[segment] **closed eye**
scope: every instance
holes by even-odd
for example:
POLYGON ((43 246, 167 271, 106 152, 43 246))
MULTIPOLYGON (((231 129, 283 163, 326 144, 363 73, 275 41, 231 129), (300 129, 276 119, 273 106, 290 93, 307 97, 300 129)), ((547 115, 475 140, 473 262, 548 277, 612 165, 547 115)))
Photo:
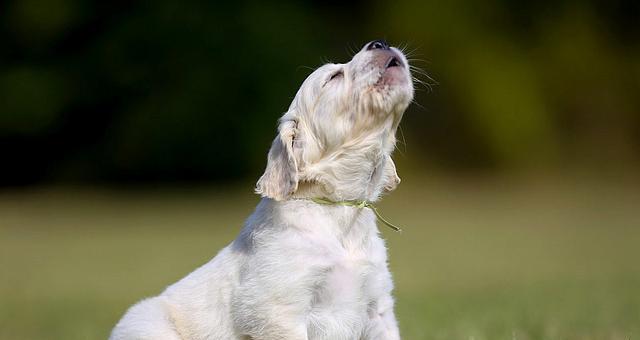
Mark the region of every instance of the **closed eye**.
POLYGON ((331 75, 331 78, 330 76, 329 81, 331 81, 339 77, 343 76, 343 71, 341 70, 339 71, 338 71, 331 75))

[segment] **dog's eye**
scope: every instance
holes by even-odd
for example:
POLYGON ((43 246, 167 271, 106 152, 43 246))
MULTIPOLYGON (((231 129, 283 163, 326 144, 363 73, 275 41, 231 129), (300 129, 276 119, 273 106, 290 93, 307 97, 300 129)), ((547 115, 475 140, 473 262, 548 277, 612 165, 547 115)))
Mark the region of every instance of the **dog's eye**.
POLYGON ((341 70, 331 75, 331 77, 329 78, 329 82, 330 81, 338 77, 341 77, 343 75, 343 71, 341 70))

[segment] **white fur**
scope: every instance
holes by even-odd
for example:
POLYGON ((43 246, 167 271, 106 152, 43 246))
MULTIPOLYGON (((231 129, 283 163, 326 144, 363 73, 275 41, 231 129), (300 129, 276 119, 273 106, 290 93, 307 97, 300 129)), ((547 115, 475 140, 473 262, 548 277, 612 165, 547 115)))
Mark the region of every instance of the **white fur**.
POLYGON ((269 153, 267 168, 258 182, 256 191, 264 197, 246 223, 239 236, 212 260, 168 288, 159 296, 144 300, 130 308, 113 330, 110 339, 265 339, 345 339, 400 339, 393 311, 392 280, 388 270, 385 244, 379 236, 374 214, 367 208, 319 205, 304 198, 323 197, 334 200, 365 199, 374 202, 384 190, 393 190, 399 181, 390 155, 394 147, 396 130, 403 112, 414 95, 406 58, 397 50, 367 50, 363 48, 349 63, 324 65, 311 74, 302 85, 288 111, 280 121, 279 133, 269 153), (403 67, 386 69, 384 64, 390 54, 402 60, 403 67), (337 71, 344 74, 329 80, 337 71))

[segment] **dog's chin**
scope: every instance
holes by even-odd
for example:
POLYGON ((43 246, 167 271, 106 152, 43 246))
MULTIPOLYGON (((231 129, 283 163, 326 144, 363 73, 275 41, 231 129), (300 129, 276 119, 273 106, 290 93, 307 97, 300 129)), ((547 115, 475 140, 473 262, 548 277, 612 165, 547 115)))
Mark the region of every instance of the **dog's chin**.
POLYGON ((372 109, 384 115, 393 113, 395 111, 405 109, 413 98, 413 87, 405 70, 399 67, 391 67, 382 72, 379 78, 371 87, 369 92, 372 98, 370 100, 373 105, 372 109))
POLYGON ((408 86, 409 80, 404 68, 396 66, 387 68, 382 72, 378 80, 373 87, 379 91, 383 91, 385 88, 398 87, 404 87, 408 86))

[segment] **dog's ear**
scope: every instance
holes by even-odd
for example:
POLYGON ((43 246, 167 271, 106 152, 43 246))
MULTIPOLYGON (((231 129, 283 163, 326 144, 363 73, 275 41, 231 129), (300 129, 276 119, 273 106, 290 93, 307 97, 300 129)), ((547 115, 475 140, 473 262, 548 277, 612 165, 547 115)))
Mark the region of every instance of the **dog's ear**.
POLYGON ((390 156, 386 156, 386 158, 383 178, 384 184, 384 190, 387 192, 393 191, 398 185, 401 181, 397 174, 395 164, 390 156))
POLYGON ((298 165, 294 149, 294 144, 298 133, 296 120, 288 117, 280 119, 279 134, 274 140, 268 155, 267 165, 264 173, 258 181, 256 187, 255 191, 263 197, 268 197, 278 201, 287 199, 297 190, 298 184, 298 165))

